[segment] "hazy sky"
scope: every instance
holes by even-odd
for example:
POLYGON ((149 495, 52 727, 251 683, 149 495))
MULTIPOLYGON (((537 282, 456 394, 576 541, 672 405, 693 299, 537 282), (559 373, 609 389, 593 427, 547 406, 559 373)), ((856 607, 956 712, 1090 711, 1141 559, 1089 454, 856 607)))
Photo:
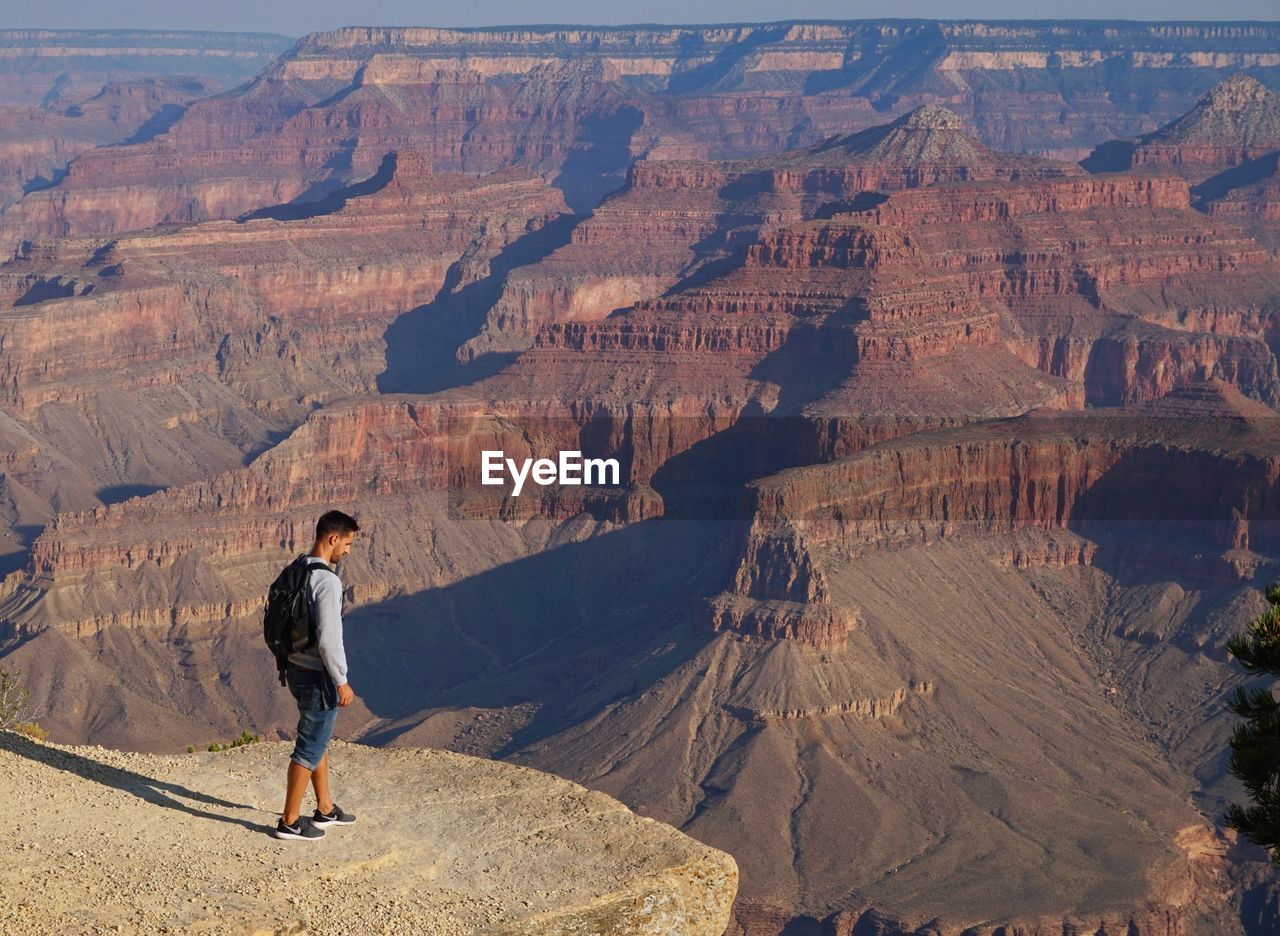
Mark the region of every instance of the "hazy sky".
POLYGON ((896 0, 892 3, 873 3, 860 0, 705 0, 699 4, 685 0, 531 0, 521 3, 480 0, 445 2, 412 2, 408 0, 161 0, 61 0, 39 3, 28 0, 0 0, 0 28, 179 28, 274 32, 294 36, 344 25, 430 25, 453 26, 544 23, 586 24, 748 22, 787 19, 843 19, 895 17, 944 18, 1096 18, 1226 20, 1231 19, 1280 20, 1280 0, 1074 0, 1069 4, 1047 0, 896 0))

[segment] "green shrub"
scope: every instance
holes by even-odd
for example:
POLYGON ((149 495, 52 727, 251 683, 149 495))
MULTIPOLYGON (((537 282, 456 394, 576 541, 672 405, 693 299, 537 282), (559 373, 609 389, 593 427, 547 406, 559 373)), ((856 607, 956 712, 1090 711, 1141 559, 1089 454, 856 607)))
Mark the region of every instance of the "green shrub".
POLYGON ((18 722, 12 725, 12 730, 19 732, 37 741, 43 742, 48 739, 47 733, 37 722, 18 722))
POLYGON ((251 733, 248 729, 244 729, 240 736, 224 744, 216 742, 210 744, 208 750, 212 752, 229 750, 232 748, 261 741, 261 736, 257 734, 251 733))
POLYGON ((1245 720, 1236 725, 1230 740, 1231 751, 1228 764, 1231 773, 1240 780, 1248 796, 1248 804, 1229 804, 1224 823, 1270 851, 1273 864, 1280 868, 1280 705, 1273 692, 1280 673, 1280 583, 1275 583, 1265 591, 1268 608, 1252 620, 1247 630, 1231 637, 1227 643, 1228 651, 1249 675, 1263 677, 1265 681, 1259 684, 1238 687, 1228 700, 1227 708, 1245 720))

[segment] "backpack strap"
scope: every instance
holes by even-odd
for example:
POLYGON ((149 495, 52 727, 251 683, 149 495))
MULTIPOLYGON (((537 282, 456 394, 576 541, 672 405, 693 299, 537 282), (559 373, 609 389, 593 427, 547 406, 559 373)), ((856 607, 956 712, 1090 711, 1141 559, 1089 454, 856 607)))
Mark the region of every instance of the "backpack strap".
MULTIPOLYGON (((307 561, 305 564, 309 572, 317 569, 329 572, 331 574, 337 577, 337 573, 328 563, 314 564, 307 561)), ((305 560, 310 558, 309 554, 302 557, 305 560)))
POLYGON ((310 554, 302 554, 299 558, 307 571, 307 579, 304 587, 307 588, 308 602, 311 608, 310 623, 310 639, 312 646, 318 641, 318 637, 314 606, 310 589, 310 576, 313 571, 320 570, 326 571, 338 578, 336 571, 325 562, 317 564, 309 563, 310 554))

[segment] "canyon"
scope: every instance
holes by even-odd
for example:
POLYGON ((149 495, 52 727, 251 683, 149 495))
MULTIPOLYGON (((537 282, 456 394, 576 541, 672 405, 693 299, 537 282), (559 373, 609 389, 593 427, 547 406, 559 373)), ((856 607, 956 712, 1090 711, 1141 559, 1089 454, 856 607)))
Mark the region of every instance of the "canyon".
POLYGON ((107 235, 165 222, 228 218, 284 201, 315 198, 372 174, 387 150, 414 147, 441 170, 483 173, 518 164, 558 183, 575 213, 585 213, 621 182, 635 157, 730 158, 814 144, 930 102, 955 109, 988 146, 1079 158, 1104 138, 1151 131, 1186 110, 1216 81, 1245 68, 1274 80, 1280 73, 1277 27, 1263 23, 1171 28, 1162 24, 1064 24, 885 23, 788 23, 718 27, 536 28, 489 30, 350 28, 306 37, 232 94, 200 101, 154 138, 128 146, 87 151, 72 162, 54 187, 29 195, 0 216, 0 252, 45 234, 107 235), (1027 94, 1016 83, 1032 76, 1043 89, 1027 94), (1175 83, 1161 80, 1170 68, 1193 78, 1175 83), (1131 75, 1119 88, 1107 84, 1117 69, 1131 75))
POLYGON ((227 90, 253 77, 293 43, 287 37, 270 34, 142 30, 0 29, 0 74, 5 75, 0 92, 0 104, 49 109, 70 107, 97 94, 105 84, 178 77, 198 79, 227 90))
POLYGON ((56 184, 74 158, 101 145, 134 143, 153 138, 179 119, 187 104, 251 78, 289 45, 284 36, 120 31, 0 30, 0 201, 0 211, 21 199, 24 194, 56 184))
POLYGON ((340 714, 338 736, 381 748, 443 748, 556 772, 734 856, 743 877, 726 932, 738 936, 790 933, 1261 932, 1280 906, 1260 852, 1219 827, 1223 804, 1240 794, 1227 770, 1225 694, 1240 681, 1224 643, 1256 611, 1279 560, 1280 271, 1268 203, 1280 117, 1273 25, 1062 24, 1050 49, 1047 24, 786 24, 730 27, 351 29, 306 37, 236 90, 176 103, 183 113, 154 139, 83 150, 53 184, 27 192, 0 215, 8 261, 0 265, 0 662, 21 670, 54 740, 169 754, 246 727, 285 740, 293 722, 258 631, 265 588, 329 506, 356 513, 363 529, 342 570, 355 704, 340 714), (618 483, 494 489, 482 484, 485 451, 522 463, 571 451, 619 463, 618 483), (1123 61, 1151 94, 1096 96, 1107 62, 1123 61))

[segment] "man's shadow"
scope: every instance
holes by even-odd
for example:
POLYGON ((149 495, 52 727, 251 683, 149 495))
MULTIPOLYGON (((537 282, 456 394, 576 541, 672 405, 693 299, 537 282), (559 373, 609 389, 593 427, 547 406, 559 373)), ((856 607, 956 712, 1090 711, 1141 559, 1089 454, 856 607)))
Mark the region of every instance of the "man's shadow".
POLYGON ((8 751, 35 761, 132 794, 150 803, 184 812, 191 815, 244 826, 251 831, 270 833, 274 827, 255 823, 188 805, 167 794, 172 794, 208 805, 231 809, 257 810, 254 806, 226 801, 174 784, 100 762, 84 756, 44 745, 16 732, 0 730, 0 750, 8 751))

